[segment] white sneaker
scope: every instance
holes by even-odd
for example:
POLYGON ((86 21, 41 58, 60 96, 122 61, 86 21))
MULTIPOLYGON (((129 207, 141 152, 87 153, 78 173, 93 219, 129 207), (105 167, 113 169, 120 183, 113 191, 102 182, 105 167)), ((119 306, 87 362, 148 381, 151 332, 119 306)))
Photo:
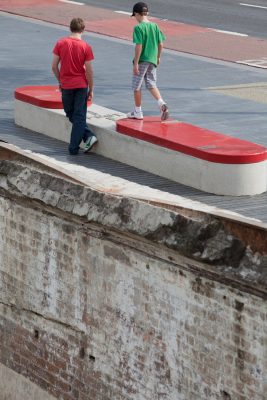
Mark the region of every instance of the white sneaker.
POLYGON ((164 121, 168 119, 169 118, 169 114, 168 107, 166 103, 165 103, 163 104, 162 104, 160 108, 161 114, 161 120, 164 121))
POLYGON ((127 113, 127 118, 137 119, 142 120, 143 118, 143 113, 141 112, 132 111, 134 112, 127 113))
POLYGON ((96 136, 93 135, 89 137, 85 143, 85 145, 83 151, 85 153, 86 153, 92 149, 93 147, 98 141, 96 137, 96 136))

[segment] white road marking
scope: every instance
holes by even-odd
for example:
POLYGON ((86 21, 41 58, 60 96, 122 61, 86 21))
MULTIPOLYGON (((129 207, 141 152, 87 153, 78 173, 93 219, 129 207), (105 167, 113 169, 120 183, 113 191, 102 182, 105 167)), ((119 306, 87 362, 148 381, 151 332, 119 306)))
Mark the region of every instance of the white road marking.
POLYGON ((262 57, 261 59, 257 59, 243 60, 236 61, 237 63, 246 65, 260 68, 267 69, 267 57, 262 57))
POLYGON ((123 11, 115 11, 113 12, 121 14, 130 15, 131 17, 132 13, 123 11))
POLYGON ((240 5, 250 7, 263 9, 267 9, 267 6, 262 6, 249 4, 243 3, 239 3, 240 5))
POLYGON ((79 5, 84 5, 84 3, 74 1, 68 0, 60 0, 58 1, 62 2, 70 4, 79 5))
POLYGON ((246 37, 249 35, 246 34, 239 33, 237 32, 227 31, 215 29, 212 30, 215 30, 217 32, 223 33, 231 35, 246 37))

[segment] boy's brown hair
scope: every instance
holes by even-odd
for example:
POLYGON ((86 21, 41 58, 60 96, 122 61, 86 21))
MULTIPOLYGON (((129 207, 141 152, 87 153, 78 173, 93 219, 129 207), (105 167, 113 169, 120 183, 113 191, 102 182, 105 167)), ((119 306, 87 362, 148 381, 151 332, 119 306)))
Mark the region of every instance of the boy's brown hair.
POLYGON ((85 24, 83 20, 84 19, 78 18, 73 18, 70 23, 70 29, 72 33, 81 33, 83 32, 85 28, 85 24))
POLYGON ((136 14, 138 14, 142 16, 144 16, 148 15, 148 7, 146 3, 142 2, 140 2, 136 3, 133 7, 133 9, 132 16, 134 16, 136 14))

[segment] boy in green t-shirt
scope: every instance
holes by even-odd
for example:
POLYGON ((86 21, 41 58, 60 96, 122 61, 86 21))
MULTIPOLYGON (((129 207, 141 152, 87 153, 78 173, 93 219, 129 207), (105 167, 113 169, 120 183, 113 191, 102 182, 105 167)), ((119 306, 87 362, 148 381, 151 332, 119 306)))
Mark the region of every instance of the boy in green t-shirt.
POLYGON ((148 7, 146 3, 140 2, 134 4, 132 16, 134 15, 139 24, 134 27, 133 36, 133 42, 136 44, 135 49, 135 54, 133 62, 133 73, 132 88, 134 91, 135 108, 133 112, 127 114, 127 118, 143 119, 143 115, 141 105, 142 96, 141 95, 141 88, 143 81, 145 81, 146 87, 157 101, 161 112, 161 120, 166 120, 169 115, 168 108, 157 87, 156 78, 156 69, 160 62, 160 58, 163 47, 164 35, 160 30, 157 24, 153 23, 148 20, 148 7))

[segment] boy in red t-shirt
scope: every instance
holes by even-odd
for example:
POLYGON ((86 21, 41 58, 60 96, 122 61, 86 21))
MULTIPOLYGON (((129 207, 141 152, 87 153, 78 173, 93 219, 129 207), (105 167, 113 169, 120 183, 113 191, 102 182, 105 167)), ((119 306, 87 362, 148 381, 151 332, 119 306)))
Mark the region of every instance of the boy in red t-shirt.
POLYGON ((71 136, 69 147, 69 153, 73 155, 78 154, 81 141, 85 142, 84 152, 88 152, 97 142, 96 136, 91 132, 86 123, 87 103, 87 99, 93 100, 93 71, 91 62, 94 58, 92 48, 84 41, 81 38, 85 28, 84 21, 80 18, 73 18, 70 24, 70 36, 58 40, 53 50, 52 70, 58 81, 60 89, 62 93, 62 99, 64 110, 72 125, 71 136))

